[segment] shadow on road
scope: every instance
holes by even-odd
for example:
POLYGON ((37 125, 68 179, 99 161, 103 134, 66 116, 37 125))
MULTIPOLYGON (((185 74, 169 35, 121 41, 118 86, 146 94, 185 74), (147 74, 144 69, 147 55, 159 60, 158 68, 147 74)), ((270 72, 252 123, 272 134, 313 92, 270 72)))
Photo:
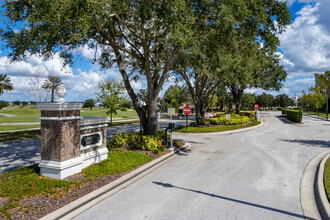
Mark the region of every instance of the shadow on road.
POLYGON ((188 156, 191 151, 192 150, 188 149, 184 148, 186 149, 179 149, 174 153, 180 156, 188 156))
POLYGON ((28 139, 24 140, 1 143, 0 152, 0 173, 3 173, 29 165, 39 162, 40 158, 40 138, 36 138, 38 139, 28 139))
POLYGON ((330 143, 329 141, 317 140, 300 140, 302 139, 288 140, 282 139, 279 141, 283 141, 293 143, 298 143, 302 144, 307 145, 318 147, 330 148, 328 147, 330 147, 330 143))
POLYGON ((291 124, 293 123, 287 120, 287 119, 281 116, 274 116, 277 118, 282 122, 285 124, 291 124))
POLYGON ((312 220, 314 218, 306 217, 303 215, 298 214, 282 210, 266 206, 253 203, 235 199, 230 198, 213 194, 208 193, 196 190, 189 189, 172 185, 173 184, 158 182, 154 182, 153 180, 153 183, 167 188, 175 188, 192 192, 202 194, 204 195, 213 197, 230 201, 240 203, 242 204, 251 206, 264 209, 275 212, 281 213, 286 215, 293 216, 299 218, 312 220))

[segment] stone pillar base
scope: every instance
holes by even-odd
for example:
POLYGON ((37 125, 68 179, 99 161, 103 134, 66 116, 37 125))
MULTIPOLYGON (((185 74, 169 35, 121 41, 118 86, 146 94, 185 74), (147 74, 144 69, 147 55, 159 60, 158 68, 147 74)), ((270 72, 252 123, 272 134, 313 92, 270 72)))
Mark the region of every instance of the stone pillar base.
POLYGON ((83 160, 80 156, 79 158, 75 158, 68 160, 62 162, 45 160, 41 160, 39 164, 40 170, 41 175, 57 179, 63 179, 67 177, 76 173, 78 173, 82 170, 82 166, 83 160))
POLYGON ((91 152, 81 154, 81 156, 83 159, 82 168, 84 168, 94 163, 97 163, 103 160, 108 158, 108 149, 106 148, 102 148, 94 151, 89 151, 91 152))
POLYGON ((40 171, 41 175, 57 179, 63 179, 71 175, 81 172, 83 168, 84 168, 94 163, 97 163, 103 160, 108 158, 108 149, 106 148, 101 148, 81 155, 80 157, 68 160, 62 162, 43 160, 39 163, 40 171))

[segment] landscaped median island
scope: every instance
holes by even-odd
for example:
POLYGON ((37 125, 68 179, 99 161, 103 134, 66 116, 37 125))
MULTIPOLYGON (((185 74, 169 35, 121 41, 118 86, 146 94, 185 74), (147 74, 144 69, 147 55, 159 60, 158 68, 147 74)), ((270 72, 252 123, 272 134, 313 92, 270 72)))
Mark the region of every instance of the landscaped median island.
POLYGON ((39 169, 37 165, 5 173, 0 175, 0 218, 27 219, 38 219, 95 190, 115 180, 142 165, 161 156, 168 152, 164 150, 162 154, 156 154, 152 152, 141 150, 129 151, 124 148, 122 149, 110 149, 107 159, 86 168, 80 173, 70 176, 63 180, 58 180, 40 176, 39 169))
POLYGON ((244 128, 255 126, 260 124, 260 122, 254 119, 254 113, 252 112, 241 112, 240 115, 229 113, 217 114, 215 118, 212 118, 208 120, 206 120, 204 125, 196 125, 195 123, 191 123, 187 128, 184 126, 180 126, 174 129, 175 132, 190 133, 199 133, 220 132, 230 130, 234 130, 244 128), (230 114, 230 119, 228 115, 228 114, 230 114))

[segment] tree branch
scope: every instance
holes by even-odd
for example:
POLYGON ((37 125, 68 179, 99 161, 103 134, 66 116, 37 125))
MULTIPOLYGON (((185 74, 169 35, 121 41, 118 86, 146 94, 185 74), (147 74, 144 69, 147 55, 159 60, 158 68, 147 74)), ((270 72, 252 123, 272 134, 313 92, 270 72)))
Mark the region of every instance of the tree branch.
POLYGON ((131 32, 137 37, 141 39, 141 37, 135 30, 130 27, 129 26, 129 25, 124 22, 117 14, 111 14, 108 16, 113 17, 114 17, 122 24, 131 32))

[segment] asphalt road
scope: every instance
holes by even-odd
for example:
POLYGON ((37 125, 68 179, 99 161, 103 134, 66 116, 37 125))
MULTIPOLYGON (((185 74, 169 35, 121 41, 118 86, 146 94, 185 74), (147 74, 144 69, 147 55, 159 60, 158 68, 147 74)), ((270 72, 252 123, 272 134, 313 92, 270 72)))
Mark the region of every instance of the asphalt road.
POLYGON ((228 134, 176 134, 175 138, 180 138, 192 143, 192 149, 171 160, 166 164, 117 193, 79 215, 74 219, 158 219, 263 219, 304 219, 300 201, 300 183, 303 172, 307 164, 314 156, 330 147, 329 137, 330 123, 305 116, 302 124, 292 124, 280 117, 278 112, 267 112, 263 114, 265 121, 265 125, 257 129, 238 133, 228 134))

